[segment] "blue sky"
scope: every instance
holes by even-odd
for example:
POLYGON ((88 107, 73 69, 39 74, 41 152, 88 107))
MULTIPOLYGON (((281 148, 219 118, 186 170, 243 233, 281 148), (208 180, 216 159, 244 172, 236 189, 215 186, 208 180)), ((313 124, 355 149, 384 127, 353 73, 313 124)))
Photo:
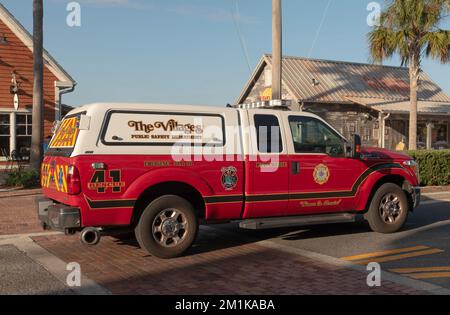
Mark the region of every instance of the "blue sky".
MULTIPOLYGON (((250 75, 249 65, 253 69, 263 54, 271 52, 271 0, 79 0, 82 10, 81 27, 70 28, 66 23, 66 5, 71 1, 61 0, 44 0, 45 10, 45 47, 76 80, 78 85, 74 93, 64 96, 64 103, 76 106, 97 101, 112 102, 153 102, 215 105, 219 106, 234 102, 250 75)), ((284 20, 284 54, 317 58, 361 62, 370 62, 365 36, 370 29, 366 21, 368 15, 367 6, 373 0, 316 0, 312 1, 283 0, 284 20)), ((0 0, 30 31, 32 26, 32 0, 0 0)), ((446 92, 450 94, 450 65, 443 65, 435 61, 424 61, 423 68, 446 92)), ((399 65, 399 60, 393 59, 385 64, 399 65)))

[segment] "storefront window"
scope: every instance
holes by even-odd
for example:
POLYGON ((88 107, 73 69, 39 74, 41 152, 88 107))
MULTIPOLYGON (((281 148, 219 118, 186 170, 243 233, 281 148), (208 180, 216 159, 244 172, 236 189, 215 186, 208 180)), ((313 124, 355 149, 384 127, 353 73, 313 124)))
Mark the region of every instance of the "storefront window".
POLYGON ((4 159, 7 156, 9 156, 10 150, 10 115, 8 114, 0 114, 0 158, 4 159))
POLYGON ((417 139, 417 143, 418 149, 426 149, 427 137, 427 129, 426 124, 418 124, 417 128, 418 134, 417 139))
POLYGON ((16 143, 16 150, 23 155, 27 155, 30 151, 31 144, 32 126, 32 115, 26 114, 18 114, 16 117, 16 136, 17 134, 16 143))
POLYGON ((433 130, 432 138, 433 142, 433 146, 437 149, 445 149, 449 147, 448 144, 448 125, 444 124, 436 124, 433 130))
POLYGON ((436 128, 436 140, 437 142, 444 141, 442 142, 447 142, 447 125, 437 125, 436 128))

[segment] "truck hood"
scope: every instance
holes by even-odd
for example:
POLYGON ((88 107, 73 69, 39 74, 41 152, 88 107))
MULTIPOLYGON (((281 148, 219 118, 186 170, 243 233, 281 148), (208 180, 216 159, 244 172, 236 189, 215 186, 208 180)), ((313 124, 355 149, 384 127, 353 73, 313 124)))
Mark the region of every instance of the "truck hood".
POLYGON ((411 160, 412 158, 406 154, 398 152, 396 152, 385 149, 370 147, 367 147, 363 148, 362 153, 363 157, 367 159, 376 159, 392 161, 402 161, 411 160))

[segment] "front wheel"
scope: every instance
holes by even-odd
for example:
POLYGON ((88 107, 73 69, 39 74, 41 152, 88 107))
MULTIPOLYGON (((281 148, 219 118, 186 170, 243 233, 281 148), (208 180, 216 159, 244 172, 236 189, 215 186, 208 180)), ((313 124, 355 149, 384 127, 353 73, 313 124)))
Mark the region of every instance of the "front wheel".
POLYGON ((144 211, 135 230, 137 240, 140 246, 150 254, 159 258, 166 259, 174 258, 180 256, 191 247, 196 237, 198 230, 198 220, 192 205, 186 200, 178 196, 172 195, 167 195, 154 200, 144 211))
POLYGON ((409 206, 406 194, 400 186, 390 183, 388 183, 383 185, 378 189, 373 197, 368 211, 366 215, 366 218, 372 230, 375 232, 387 234, 391 233, 395 233, 401 230, 405 224, 408 218, 409 206))

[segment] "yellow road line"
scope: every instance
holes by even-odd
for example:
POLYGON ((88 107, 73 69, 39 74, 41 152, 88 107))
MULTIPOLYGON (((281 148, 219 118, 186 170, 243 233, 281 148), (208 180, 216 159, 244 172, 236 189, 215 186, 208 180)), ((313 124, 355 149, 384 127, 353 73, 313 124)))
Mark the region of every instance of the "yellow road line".
POLYGON ((412 274, 408 274, 404 275, 415 279, 431 279, 446 278, 450 278, 450 272, 436 272, 432 273, 424 273, 412 274))
POLYGON ((410 258, 423 256, 435 254, 444 252, 443 250, 437 249, 430 249, 428 250, 418 251, 410 253, 395 255, 388 256, 384 257, 369 259, 358 261, 356 261, 357 264, 361 264, 365 265, 373 262, 380 263, 405 259, 410 258))
POLYGON ((370 253, 363 254, 354 256, 342 257, 341 259, 349 261, 354 261, 358 260, 371 258, 384 256, 394 254, 398 254, 402 253, 415 251, 428 249, 430 247, 424 246, 415 246, 417 247, 412 247, 399 249, 389 250, 370 253))
POLYGON ((391 269, 388 271, 400 274, 410 274, 424 272, 439 272, 446 271, 450 272, 450 266, 444 266, 440 267, 433 267, 413 268, 403 268, 391 269))

